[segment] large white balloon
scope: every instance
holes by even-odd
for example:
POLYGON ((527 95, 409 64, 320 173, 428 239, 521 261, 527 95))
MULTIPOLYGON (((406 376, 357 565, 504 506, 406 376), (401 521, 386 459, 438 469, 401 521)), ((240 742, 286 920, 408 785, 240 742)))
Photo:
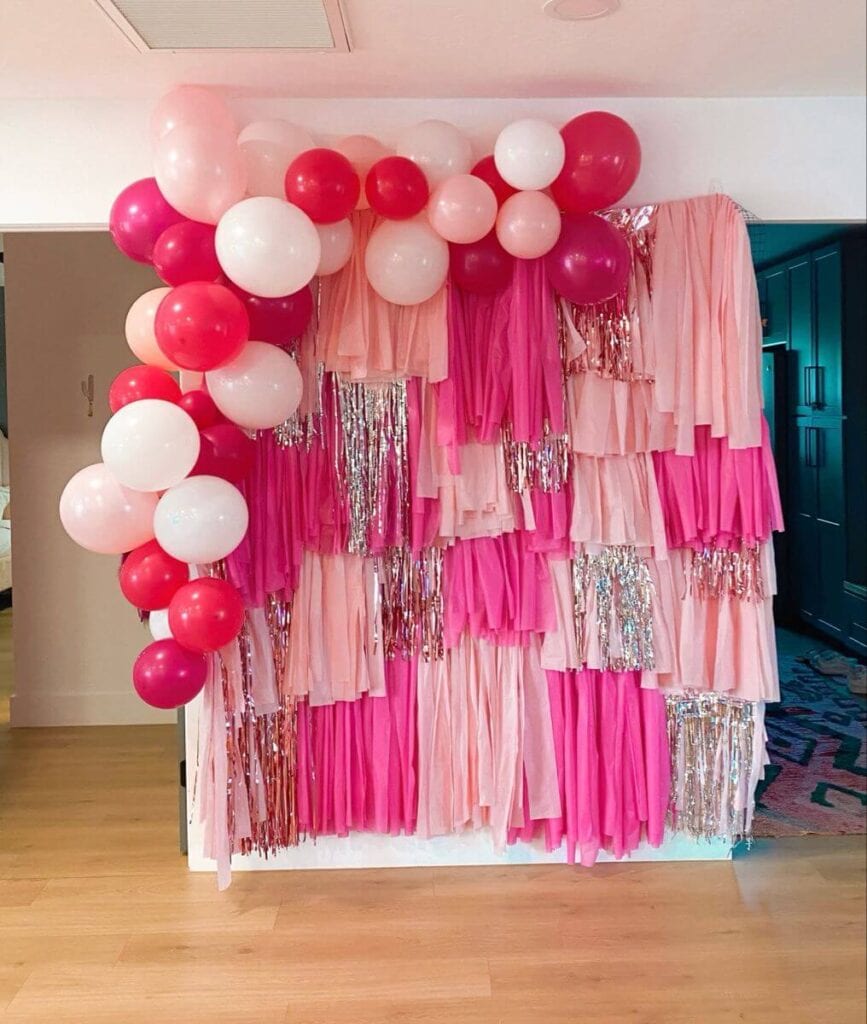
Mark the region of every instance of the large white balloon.
POLYGON ((153 640, 173 639, 173 635, 168 622, 168 608, 151 611, 148 616, 148 627, 153 640))
POLYGON ((289 165, 299 154, 315 146, 314 138, 303 128, 282 120, 274 119, 253 122, 245 127, 238 137, 238 144, 245 162, 247 177, 247 192, 249 196, 269 196, 285 199, 285 175, 289 165))
POLYGON ((312 221, 301 209, 283 200, 268 195, 242 200, 226 212, 218 223, 215 237, 216 253, 221 266, 228 278, 241 288, 257 296, 273 298, 292 294, 308 284, 317 271, 321 254, 320 238, 312 221))
POLYGON ((565 157, 565 144, 560 132, 548 122, 536 119, 522 119, 509 124, 500 133, 494 146, 494 160, 496 168, 505 181, 513 187, 522 190, 541 190, 550 185, 562 170, 565 157))
POLYGON ((155 399, 143 399, 124 406, 113 415, 103 431, 101 447, 103 461, 118 482, 125 487, 141 491, 158 491, 171 487, 185 478, 196 463, 200 448, 199 432, 194 421, 184 410, 171 402, 155 399))
POLYGON ((248 429, 269 429, 282 423, 297 410, 303 391, 303 380, 295 360, 279 347, 266 342, 249 341, 233 361, 206 374, 208 390, 219 410, 231 421, 248 429))
POLYGON ((449 260, 448 244, 423 220, 418 218, 406 221, 394 221, 386 220, 379 224, 370 237, 365 254, 365 268, 368 280, 376 292, 387 301, 400 305, 413 305, 423 302, 435 294, 443 284, 447 275, 449 260))
POLYGON ((351 257, 354 241, 354 236, 351 222, 347 218, 336 222, 325 224, 317 224, 316 229, 320 237, 321 253, 317 274, 322 277, 335 273, 343 268, 351 257))
POLYGON ((423 170, 432 189, 447 177, 468 172, 472 166, 473 161, 471 143, 453 124, 439 120, 426 120, 405 130, 398 139, 396 150, 397 154, 409 158, 423 170))
POLYGON ((97 463, 78 471, 68 482, 61 495, 59 509, 61 522, 69 536, 83 548, 99 553, 120 554, 142 545, 153 538, 153 515, 158 500, 155 494, 131 490, 122 486, 104 464, 97 463))
POLYGON ((170 489, 160 498, 154 516, 154 531, 158 542, 167 553, 180 560, 193 564, 209 563, 226 557, 241 543, 247 531, 249 514, 245 499, 237 487, 218 477, 202 475, 188 478, 170 489))

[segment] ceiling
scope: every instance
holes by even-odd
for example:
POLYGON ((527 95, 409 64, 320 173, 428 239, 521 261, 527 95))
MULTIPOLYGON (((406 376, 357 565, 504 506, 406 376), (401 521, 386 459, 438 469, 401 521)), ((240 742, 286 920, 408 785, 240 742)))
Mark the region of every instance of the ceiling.
POLYGON ((865 91, 865 3, 857 0, 621 0, 621 9, 609 17, 583 22, 558 21, 542 15, 543 0, 342 0, 353 53, 237 52, 138 53, 92 0, 0 0, 0 97, 150 97, 181 81, 222 86, 228 95, 299 97, 381 96, 430 97, 461 96, 708 96, 862 95, 865 91))

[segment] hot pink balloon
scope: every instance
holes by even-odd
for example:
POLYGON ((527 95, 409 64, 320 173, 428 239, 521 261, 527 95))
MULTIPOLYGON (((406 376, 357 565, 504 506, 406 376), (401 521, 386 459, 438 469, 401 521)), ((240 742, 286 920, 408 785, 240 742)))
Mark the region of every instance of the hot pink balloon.
POLYGON ((562 209, 572 213, 584 213, 607 208, 615 203, 627 193, 637 178, 641 163, 641 149, 637 135, 627 122, 615 115, 604 111, 594 111, 577 116, 566 124, 560 132, 565 144, 565 160, 561 171, 551 186, 552 195, 562 209))
POLYGON ((122 190, 112 205, 109 216, 109 229, 113 240, 120 251, 133 260, 144 263, 150 263, 156 242, 165 230, 185 219, 183 215, 171 206, 160 191, 155 178, 145 178, 132 183, 122 190))
POLYGON ((162 639, 149 644, 138 656, 133 667, 133 685, 140 698, 150 706, 162 709, 173 709, 189 702, 202 690, 207 679, 208 661, 204 654, 184 648, 173 639, 162 639))
POLYGON ((491 187, 480 178, 470 174, 459 174, 446 179, 434 189, 428 204, 428 216, 431 226, 447 241, 460 244, 468 244, 478 241, 486 235, 494 225, 498 209, 497 198, 491 187))
POLYGON ((154 146, 166 135, 177 127, 185 125, 199 125, 228 136, 236 136, 238 130, 234 117, 226 104, 215 92, 199 86, 183 85, 172 90, 160 99, 154 109, 151 119, 151 139, 154 146))
POLYGON ((496 225, 497 238, 505 250, 513 256, 525 259, 537 258, 546 254, 556 242, 560 231, 560 214, 553 200, 544 193, 536 191, 521 191, 508 198, 500 209, 496 225))
POLYGON ((61 495, 59 507, 60 519, 68 535, 83 548, 99 553, 120 554, 142 545, 154 537, 153 518, 158 498, 157 494, 129 489, 122 486, 102 462, 81 469, 68 482, 61 495))
POLYGON ((500 244, 493 230, 482 239, 468 245, 450 244, 449 248, 451 281, 464 291, 481 294, 490 294, 501 290, 507 286, 511 280, 514 264, 514 257, 507 253, 500 244))
POLYGON ((181 124, 162 137, 157 144, 154 155, 156 180, 162 193, 173 206, 190 219, 214 225, 229 208, 245 197, 246 173, 243 159, 234 137, 206 125, 194 124, 181 124))
POLYGON ((159 236, 153 251, 153 266, 160 278, 167 284, 175 286, 193 281, 213 282, 219 280, 222 275, 215 248, 215 226, 187 220, 170 227, 159 236))
POLYGON ((564 216, 559 240, 546 257, 546 267, 551 286, 560 294, 572 302, 581 305, 600 303, 613 297, 626 288, 631 266, 631 254, 626 238, 619 230, 603 218, 590 214, 564 216))

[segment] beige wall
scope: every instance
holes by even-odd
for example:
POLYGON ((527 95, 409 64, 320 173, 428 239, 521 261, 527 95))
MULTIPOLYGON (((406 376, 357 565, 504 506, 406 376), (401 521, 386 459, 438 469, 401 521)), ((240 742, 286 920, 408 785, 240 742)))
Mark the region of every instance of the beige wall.
POLYGON ((131 662, 150 637, 117 587, 118 558, 84 552, 65 535, 57 515, 58 497, 68 478, 79 468, 99 460, 100 435, 108 416, 107 390, 115 374, 134 361, 122 335, 126 311, 136 296, 159 283, 150 269, 124 259, 104 232, 5 234, 7 344, 13 535, 15 689, 12 704, 13 726, 140 723, 173 720, 173 713, 154 711, 141 703, 131 686, 131 662), (96 404, 90 419, 80 383, 93 373, 96 404))

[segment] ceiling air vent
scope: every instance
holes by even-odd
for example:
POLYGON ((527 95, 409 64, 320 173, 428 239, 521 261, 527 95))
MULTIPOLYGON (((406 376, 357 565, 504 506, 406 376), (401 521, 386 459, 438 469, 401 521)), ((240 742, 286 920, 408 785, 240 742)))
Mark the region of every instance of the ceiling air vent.
POLYGON ((339 0, 93 0, 139 51, 242 50, 348 51, 350 47, 339 0))

